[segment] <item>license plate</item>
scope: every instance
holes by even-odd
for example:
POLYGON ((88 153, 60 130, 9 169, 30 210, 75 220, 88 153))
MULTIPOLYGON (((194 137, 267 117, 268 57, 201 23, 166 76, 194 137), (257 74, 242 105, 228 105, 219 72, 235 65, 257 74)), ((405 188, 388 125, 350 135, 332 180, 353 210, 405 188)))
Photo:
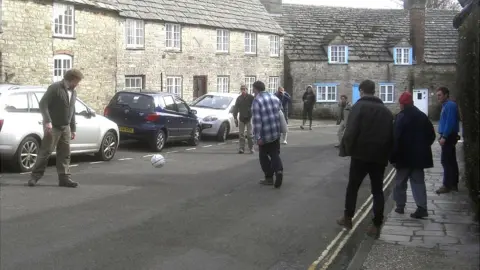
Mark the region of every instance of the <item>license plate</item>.
POLYGON ((134 133, 134 129, 133 128, 123 127, 119 127, 119 131, 121 132, 128 133, 134 133))

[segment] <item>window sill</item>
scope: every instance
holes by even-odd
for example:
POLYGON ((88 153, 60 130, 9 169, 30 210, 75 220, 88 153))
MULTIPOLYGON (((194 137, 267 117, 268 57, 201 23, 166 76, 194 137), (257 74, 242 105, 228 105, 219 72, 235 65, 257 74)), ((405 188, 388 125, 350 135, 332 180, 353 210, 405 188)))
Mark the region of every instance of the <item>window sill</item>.
POLYGON ((329 60, 328 64, 335 65, 348 65, 348 63, 346 62, 330 62, 329 60))
POLYGON ((395 66, 411 66, 414 64, 410 63, 404 64, 398 63, 394 63, 395 66))
POLYGON ((52 38, 59 39, 67 39, 74 40, 77 38, 74 36, 66 36, 56 35, 52 35, 52 38))
POLYGON ((126 47, 126 50, 137 51, 141 51, 145 50, 145 47, 126 47))
POLYGON ((217 50, 216 55, 228 55, 231 53, 227 52, 224 52, 218 51, 217 50))
POLYGON ((170 53, 182 53, 182 50, 181 49, 173 48, 167 48, 166 47, 165 52, 170 53))
POLYGON ((251 57, 256 57, 257 55, 257 53, 246 53, 243 55, 251 57))
POLYGON ((381 101, 385 104, 395 104, 395 101, 381 101))
POLYGON ((326 100, 318 101, 317 99, 316 103, 336 103, 339 101, 332 101, 334 100, 330 101, 324 101, 326 100))
POLYGON ((271 58, 280 58, 280 55, 270 55, 271 58))

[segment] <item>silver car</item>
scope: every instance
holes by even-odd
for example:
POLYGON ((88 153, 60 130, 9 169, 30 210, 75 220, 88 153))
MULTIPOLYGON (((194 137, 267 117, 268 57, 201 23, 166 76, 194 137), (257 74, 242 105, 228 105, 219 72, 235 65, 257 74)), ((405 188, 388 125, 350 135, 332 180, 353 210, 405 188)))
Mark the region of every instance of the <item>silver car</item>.
MULTIPOLYGON (((0 84, 0 157, 4 160, 9 161, 18 171, 25 172, 31 171, 36 161, 43 132, 42 116, 39 110, 39 102, 47 89, 36 86, 25 86, 0 84)), ((102 116, 97 114, 83 102, 78 97, 75 105, 76 123, 77 128, 75 139, 71 141, 71 150, 72 154, 95 154, 98 159, 104 161, 110 161, 114 156, 118 146, 119 131, 117 125, 113 122, 102 116)))
POLYGON ((215 136, 218 141, 225 141, 229 134, 238 134, 238 128, 235 124, 234 118, 231 112, 237 98, 240 94, 226 93, 208 93, 198 98, 190 104, 191 109, 195 112, 199 120, 202 130, 202 136, 215 136))

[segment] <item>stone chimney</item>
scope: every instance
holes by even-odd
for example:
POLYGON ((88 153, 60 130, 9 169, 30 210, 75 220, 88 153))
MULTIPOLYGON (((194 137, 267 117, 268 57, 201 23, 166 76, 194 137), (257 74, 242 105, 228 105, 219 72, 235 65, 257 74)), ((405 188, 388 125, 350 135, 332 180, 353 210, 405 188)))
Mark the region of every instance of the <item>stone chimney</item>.
POLYGON ((272 14, 281 14, 282 12, 282 0, 260 0, 260 1, 264 6, 269 13, 272 14))
POLYGON ((410 38, 413 48, 413 57, 417 64, 422 64, 424 61, 424 55, 425 33, 425 20, 426 0, 404 0, 404 8, 409 11, 410 33, 410 38))

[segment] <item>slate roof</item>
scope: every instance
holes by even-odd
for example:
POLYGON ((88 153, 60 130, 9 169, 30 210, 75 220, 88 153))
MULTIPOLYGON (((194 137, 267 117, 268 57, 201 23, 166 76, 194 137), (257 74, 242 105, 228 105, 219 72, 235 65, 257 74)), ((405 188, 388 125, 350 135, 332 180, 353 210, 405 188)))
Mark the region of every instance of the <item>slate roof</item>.
POLYGON ((266 10, 262 3, 257 0, 63 0, 71 3, 93 6, 98 8, 116 10, 118 11, 120 16, 140 19, 184 24, 189 25, 200 25, 209 27, 250 31, 283 35, 284 31, 266 10))
MULTIPOLYGON (((284 46, 286 53, 290 60, 307 60, 328 61, 327 54, 325 49, 332 37, 339 36, 349 45, 349 61, 393 61, 393 57, 388 49, 403 39, 409 41, 409 18, 408 11, 400 9, 393 10, 383 9, 360 9, 352 8, 283 4, 282 16, 275 17, 286 33, 284 46)), ((426 10, 425 59, 426 63, 455 63, 456 57, 456 48, 458 33, 453 27, 452 22, 455 12, 442 10, 426 10)))

